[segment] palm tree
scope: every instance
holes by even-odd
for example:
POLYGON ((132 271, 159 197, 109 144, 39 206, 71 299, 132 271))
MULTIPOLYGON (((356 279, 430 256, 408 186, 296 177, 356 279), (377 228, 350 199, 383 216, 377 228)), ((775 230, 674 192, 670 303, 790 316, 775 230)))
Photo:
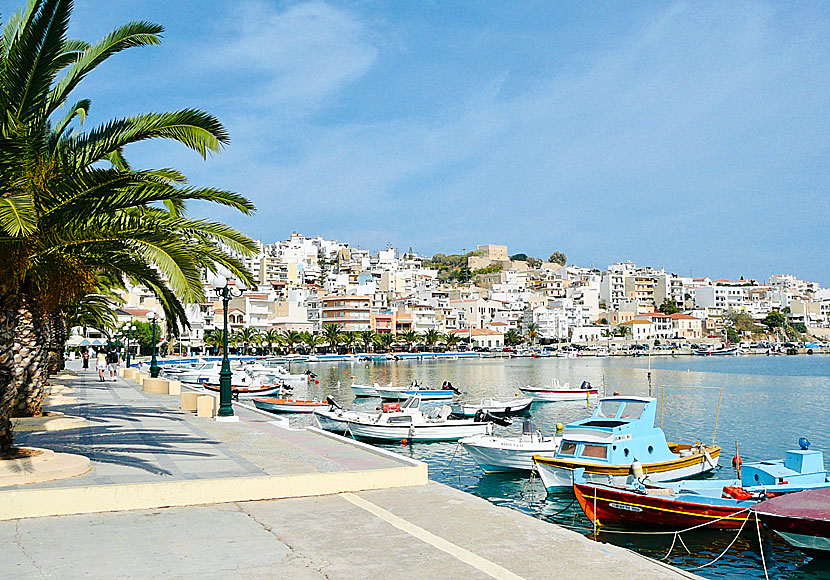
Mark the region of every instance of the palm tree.
POLYGON ((400 339, 404 341, 407 345, 407 348, 410 352, 412 349, 412 345, 418 341, 420 337, 417 332, 413 330, 409 330, 400 334, 400 339))
POLYGON ((319 335, 313 335, 313 334, 309 336, 308 340, 304 341, 309 347, 311 353, 315 352, 317 347, 321 345, 326 343, 326 337, 319 335))
POLYGON ((277 330, 272 328, 267 330, 263 332, 262 337, 262 342, 266 347, 269 354, 273 354, 273 349, 274 345, 282 344, 282 334, 277 330))
POLYGON ((323 336, 330 347, 337 351, 338 345, 342 343, 343 339, 340 329, 336 324, 325 324, 323 328, 323 336))
POLYGON ((363 345, 365 352, 370 352, 373 344, 374 344, 375 332, 370 330, 359 331, 358 336, 359 340, 363 345))
POLYGON ((389 333, 375 333, 374 340, 375 344, 387 352, 389 352, 393 343, 394 343, 396 339, 396 335, 389 333))
POLYGON ((205 345, 213 348, 216 353, 220 352, 223 345, 223 331, 219 329, 215 329, 213 330, 209 330, 204 333, 203 341, 205 345))
POLYGON ((295 330, 291 330, 283 333, 283 341, 288 347, 290 353, 294 353, 295 349, 295 345, 302 342, 302 337, 301 333, 295 330))
POLYGON ((531 342, 531 346, 535 346, 535 341, 538 336, 539 325, 536 323, 529 323, 526 327, 526 331, 525 335, 527 339, 531 342))
POLYGON ((0 267, 0 453, 12 446, 9 418, 12 408, 19 414, 39 413, 46 373, 43 366, 45 345, 53 338, 48 319, 59 317, 95 288, 95 276, 104 273, 114 279, 126 276, 155 293, 167 315, 167 329, 173 334, 188 326, 182 302, 197 302, 203 299, 201 272, 221 264, 249 284, 252 279, 240 261, 224 253, 223 245, 245 255, 255 251, 251 239, 222 224, 185 218, 185 201, 195 199, 217 202, 250 214, 255 208, 240 195, 215 189, 186 187, 186 178, 174 169, 134 170, 124 155, 126 146, 149 139, 173 139, 205 156, 228 142, 226 131, 212 115, 191 109, 171 113, 150 113, 116 120, 84 133, 76 129, 90 111, 90 100, 69 101, 76 87, 87 75, 110 56, 131 47, 160 43, 161 26, 144 22, 131 23, 119 28, 95 45, 65 38, 72 6, 71 0, 33 0, 4 26, 0 49, 0 248, 5 258, 0 267), (7 363, 23 353, 30 353, 13 366, 7 363))
POLYGON ((249 346, 258 344, 261 338, 259 329, 251 327, 246 327, 238 330, 238 337, 243 349, 243 355, 247 355, 249 352, 249 346))
POLYGON ((522 335, 515 329, 511 329, 506 332, 504 337, 504 341, 507 346, 513 346, 517 345, 522 342, 522 335))
POLYGON ((450 332, 444 335, 444 340, 448 350, 458 345, 463 340, 456 333, 450 332))
POLYGON ((357 343, 359 338, 356 332, 351 331, 347 331, 342 334, 342 341, 349 351, 354 352, 354 348, 357 343))
POLYGON ((430 351, 434 350, 435 345, 441 338, 441 334, 437 330, 433 329, 428 329, 422 336, 423 339, 430 351))

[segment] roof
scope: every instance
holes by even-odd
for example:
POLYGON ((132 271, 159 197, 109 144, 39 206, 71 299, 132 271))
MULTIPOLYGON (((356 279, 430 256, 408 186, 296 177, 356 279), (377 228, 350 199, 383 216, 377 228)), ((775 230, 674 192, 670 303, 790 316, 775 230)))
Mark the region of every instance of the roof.
POLYGON ((669 318, 677 320, 681 319, 688 320, 700 320, 700 319, 686 314, 680 313, 677 313, 670 315, 669 318))
POLYGON ((150 309, 136 308, 122 308, 125 312, 133 316, 139 316, 144 317, 151 311, 150 309))
POLYGON ((650 320, 636 319, 632 319, 632 320, 620 323, 620 325, 624 325, 643 324, 653 324, 650 320))

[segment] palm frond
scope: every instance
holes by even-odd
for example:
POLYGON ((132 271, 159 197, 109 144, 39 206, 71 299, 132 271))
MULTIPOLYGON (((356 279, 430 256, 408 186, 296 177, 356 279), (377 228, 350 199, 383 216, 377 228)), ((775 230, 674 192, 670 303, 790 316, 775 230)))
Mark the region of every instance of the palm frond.
POLYGON ((0 226, 5 233, 13 237, 20 237, 29 235, 35 231, 36 227, 36 215, 34 203, 32 197, 22 193, 0 198, 0 226))

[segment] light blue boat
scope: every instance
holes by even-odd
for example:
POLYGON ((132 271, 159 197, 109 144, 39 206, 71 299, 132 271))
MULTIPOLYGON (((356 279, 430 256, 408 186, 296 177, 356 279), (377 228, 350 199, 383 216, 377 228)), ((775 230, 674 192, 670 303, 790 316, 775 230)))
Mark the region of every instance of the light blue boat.
POLYGON ((717 466, 721 450, 719 446, 702 444, 686 445, 668 443, 661 428, 655 426, 657 403, 655 398, 618 396, 600 399, 590 418, 569 424, 564 428, 561 444, 553 457, 533 457, 541 478, 547 490, 572 487, 574 469, 585 468, 585 480, 606 483, 625 483, 636 461, 653 482, 685 479, 711 471, 717 466))

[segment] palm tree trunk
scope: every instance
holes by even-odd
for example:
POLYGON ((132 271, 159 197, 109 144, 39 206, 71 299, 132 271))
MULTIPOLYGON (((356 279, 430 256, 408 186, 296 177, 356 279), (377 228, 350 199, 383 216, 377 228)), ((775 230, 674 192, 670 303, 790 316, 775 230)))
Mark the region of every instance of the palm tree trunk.
POLYGON ((56 373, 65 368, 64 351, 68 334, 65 317, 61 313, 49 315, 49 326, 50 336, 48 352, 48 360, 47 371, 49 375, 56 373))
POLYGON ((30 299, 22 293, 17 311, 17 319, 14 334, 14 365, 12 377, 15 393, 15 400, 11 415, 15 417, 33 416, 41 412, 44 387, 47 378, 46 367, 46 343, 43 339, 47 333, 45 329, 46 316, 36 314, 33 310, 30 299))
POLYGON ((14 296, 3 293, 0 297, 0 455, 8 453, 13 447, 13 435, 11 418, 15 397, 14 383, 12 379, 14 364, 14 329, 16 318, 14 310, 14 296))

